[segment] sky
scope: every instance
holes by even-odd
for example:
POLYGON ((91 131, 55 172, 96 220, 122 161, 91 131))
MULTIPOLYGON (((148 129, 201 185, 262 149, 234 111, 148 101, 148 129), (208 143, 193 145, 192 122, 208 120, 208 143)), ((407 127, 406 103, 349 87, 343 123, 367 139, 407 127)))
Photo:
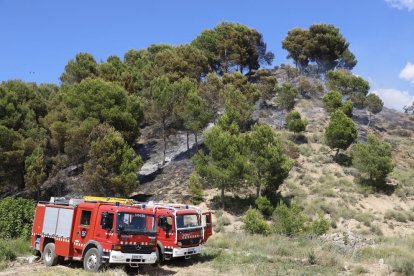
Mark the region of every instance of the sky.
POLYGON ((287 52, 281 48, 281 42, 289 30, 295 27, 307 28, 313 23, 328 23, 336 25, 350 43, 350 49, 357 57, 358 63, 353 72, 371 83, 371 92, 379 95, 388 107, 399 109, 404 105, 414 102, 414 0, 306 0, 272 1, 220 0, 198 1, 185 0, 167 1, 143 1, 73 0, 67 1, 45 0, 0 0, 0 81, 15 79, 40 83, 59 83, 59 78, 67 62, 80 52, 90 52, 98 61, 105 61, 110 54, 122 57, 127 50, 145 48, 151 44, 166 43, 176 45, 191 42, 203 29, 212 28, 222 21, 237 22, 256 29, 262 33, 269 49, 275 53, 274 66, 283 63, 291 63, 286 58, 287 52))

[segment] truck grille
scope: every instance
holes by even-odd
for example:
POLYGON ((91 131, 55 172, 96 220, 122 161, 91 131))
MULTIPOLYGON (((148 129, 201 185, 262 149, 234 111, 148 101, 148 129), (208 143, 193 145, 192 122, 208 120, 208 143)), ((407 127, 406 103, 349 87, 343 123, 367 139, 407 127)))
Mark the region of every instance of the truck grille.
POLYGON ((121 248, 121 252, 124 253, 145 254, 151 254, 152 252, 153 246, 151 245, 122 245, 121 248))
POLYGON ((178 241, 181 242, 183 246, 198 245, 200 244, 201 238, 193 238, 189 239, 182 240, 178 241))

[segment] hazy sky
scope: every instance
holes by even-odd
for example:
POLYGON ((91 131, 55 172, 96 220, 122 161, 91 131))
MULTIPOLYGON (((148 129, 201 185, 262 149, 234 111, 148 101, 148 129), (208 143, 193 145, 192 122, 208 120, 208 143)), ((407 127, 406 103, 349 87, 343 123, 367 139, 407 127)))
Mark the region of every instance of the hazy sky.
POLYGON ((350 43, 350 48, 359 61, 353 72, 370 81, 372 90, 383 98, 387 106, 397 108, 414 100, 414 0, 366 0, 258 1, 217 1, 213 0, 203 1, 139 1, 73 0, 67 1, 47 0, 0 0, 0 81, 11 79, 21 79, 27 81, 59 83, 59 77, 66 63, 79 52, 88 52, 94 55, 97 61, 104 60, 110 55, 116 54, 122 57, 127 50, 144 48, 153 43, 164 43, 177 44, 188 43, 204 29, 213 27, 221 21, 238 22, 256 29, 263 34, 268 47, 276 56, 273 66, 286 61, 286 53, 281 47, 281 42, 289 29, 296 27, 308 28, 312 23, 331 23, 337 26, 350 43))

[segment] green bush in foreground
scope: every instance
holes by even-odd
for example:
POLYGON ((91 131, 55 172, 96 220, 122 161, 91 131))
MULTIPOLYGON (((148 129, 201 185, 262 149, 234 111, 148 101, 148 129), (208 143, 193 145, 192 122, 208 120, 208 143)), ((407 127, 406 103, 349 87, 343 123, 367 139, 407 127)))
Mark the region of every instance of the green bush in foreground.
POLYGON ((28 238, 30 236, 33 220, 34 215, 35 203, 33 200, 18 198, 8 197, 0 201, 0 238, 5 239, 15 238, 22 237, 28 238))
POLYGON ((273 227, 275 232, 279 234, 283 234, 289 236, 293 236, 305 231, 306 227, 305 223, 307 220, 306 216, 302 212, 298 206, 292 205, 290 208, 283 203, 276 208, 273 214, 273 227))
POLYGON ((270 232, 270 226, 268 225, 260 211, 256 209, 249 209, 245 214, 244 218, 243 219, 244 224, 243 227, 246 232, 253 234, 261 234, 268 235, 270 232))
POLYGON ((16 239, 0 239, 0 269, 2 269, 6 267, 8 261, 10 261, 14 260, 17 256, 26 255, 30 253, 31 252, 30 243, 26 238, 20 238, 16 239))

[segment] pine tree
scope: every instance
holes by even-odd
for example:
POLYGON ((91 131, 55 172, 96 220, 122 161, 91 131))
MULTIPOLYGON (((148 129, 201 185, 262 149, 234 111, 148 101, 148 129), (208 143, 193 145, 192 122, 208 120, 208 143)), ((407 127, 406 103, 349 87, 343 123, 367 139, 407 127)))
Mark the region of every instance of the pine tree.
POLYGON ((100 125, 90 134, 91 142, 89 154, 89 160, 86 162, 83 174, 85 181, 83 188, 83 193, 93 193, 102 196, 127 196, 137 187, 138 183, 137 172, 143 163, 141 158, 135 154, 134 150, 127 144, 120 133, 113 128, 107 125, 100 125))
POLYGON ((307 124, 308 123, 306 119, 302 119, 300 113, 296 111, 290 111, 286 117, 286 120, 289 131, 295 132, 294 133, 294 134, 299 133, 303 131, 305 131, 307 124))
POLYGON ((259 198, 262 194, 263 189, 270 193, 275 193, 284 180, 288 175, 293 164, 289 158, 284 153, 279 139, 269 125, 263 124, 257 124, 252 127, 251 132, 244 134, 244 140, 247 163, 245 175, 248 181, 256 187, 256 197, 259 198))
POLYGON ((242 182, 244 169, 246 162, 245 158, 242 153, 242 139, 237 124, 232 123, 228 130, 224 130, 218 125, 206 131, 204 143, 208 150, 208 155, 200 151, 193 157, 196 171, 199 175, 205 179, 205 182, 218 189, 221 191, 221 205, 224 210, 225 205, 224 196, 226 190, 236 190, 240 189, 242 182))
POLYGON ((357 137, 357 130, 355 125, 353 121, 344 114, 340 109, 334 112, 328 125, 325 129, 325 134, 326 144, 332 149, 337 149, 335 159, 337 159, 340 149, 345 150, 354 142, 357 137))
POLYGON ((391 150, 391 146, 387 143, 381 143, 374 135, 369 135, 367 143, 358 143, 352 147, 352 162, 354 167, 360 171, 369 175, 370 181, 376 180, 377 181, 383 181, 386 177, 393 169, 395 165, 392 159, 391 150))
MULTIPOLYGON (((185 128, 189 130, 194 134, 196 150, 198 149, 198 134, 208 123, 211 119, 212 115, 207 109, 207 104, 205 100, 200 97, 196 91, 191 91, 187 96, 183 108, 181 115, 183 119, 185 128)), ((188 140, 187 145, 188 147, 188 140)))
POLYGON ((369 119, 368 126, 369 126, 371 122, 371 118, 374 113, 374 115, 382 111, 384 103, 383 102, 380 97, 379 97, 375 94, 370 93, 366 98, 365 103, 365 105, 366 107, 369 112, 369 119))
POLYGON ((45 170, 45 165, 43 149, 39 145, 32 153, 31 155, 26 158, 25 163, 25 170, 26 172, 24 177, 26 186, 27 187, 37 192, 37 198, 39 199, 41 195, 41 187, 43 183, 47 178, 45 170))

